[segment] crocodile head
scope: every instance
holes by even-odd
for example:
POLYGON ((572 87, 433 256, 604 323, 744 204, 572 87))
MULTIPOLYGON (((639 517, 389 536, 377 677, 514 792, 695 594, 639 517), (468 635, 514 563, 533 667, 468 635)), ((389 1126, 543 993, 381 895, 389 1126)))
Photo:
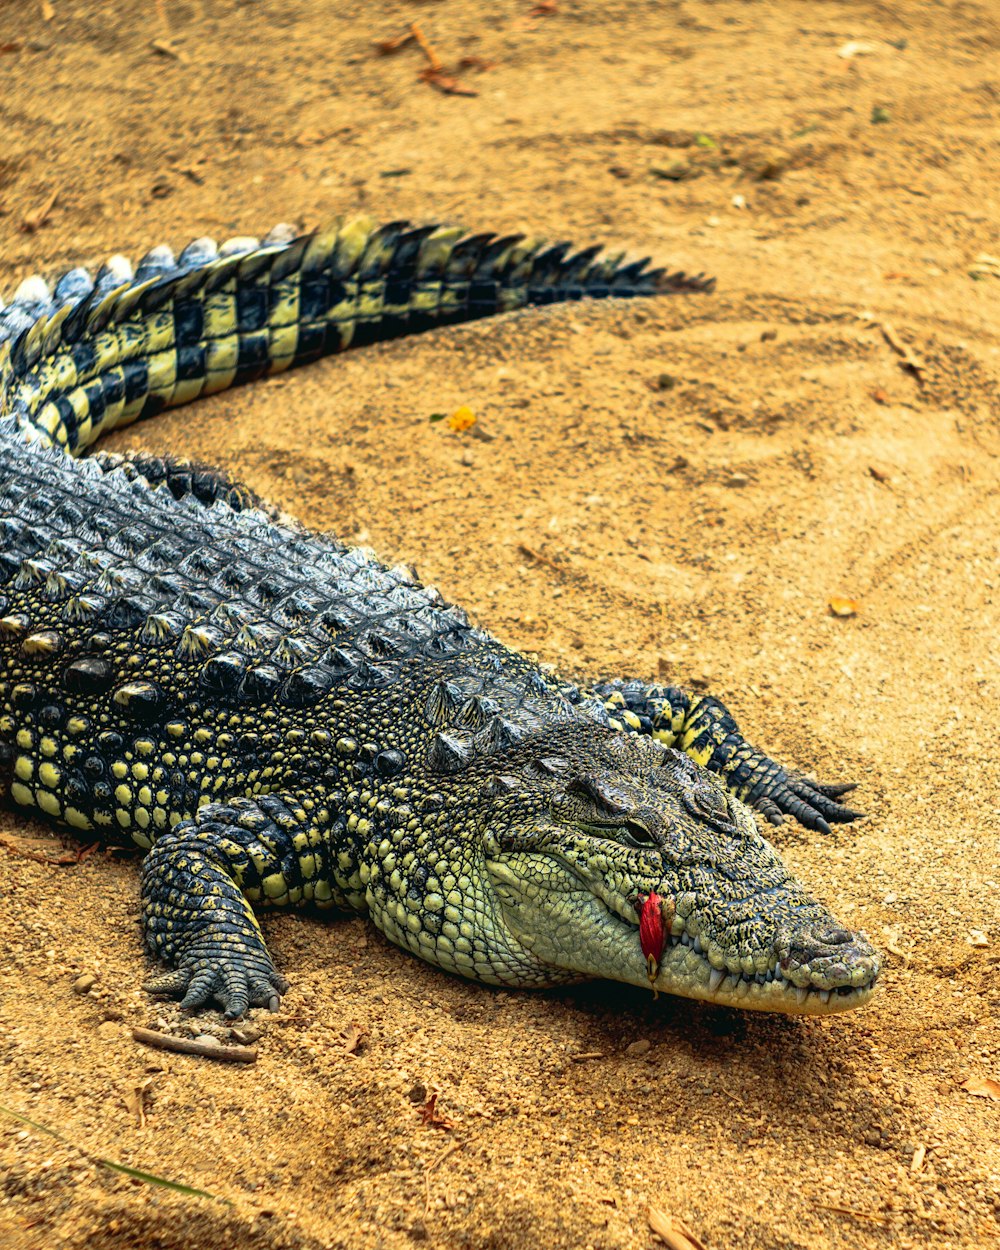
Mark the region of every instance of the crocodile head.
POLYGON ((492 780, 489 817, 481 817, 485 873, 491 886, 493 924, 504 928, 508 947, 536 964, 540 983, 547 968, 552 982, 577 976, 611 978, 717 1004, 792 1014, 824 1014, 854 1009, 871 997, 881 959, 864 935, 846 929, 792 877, 774 848, 759 832, 751 811, 684 755, 637 736, 594 729, 593 733, 568 735, 557 746, 549 736, 545 753, 492 780), (639 916, 650 894, 662 899, 662 929, 651 964, 640 941, 639 916))

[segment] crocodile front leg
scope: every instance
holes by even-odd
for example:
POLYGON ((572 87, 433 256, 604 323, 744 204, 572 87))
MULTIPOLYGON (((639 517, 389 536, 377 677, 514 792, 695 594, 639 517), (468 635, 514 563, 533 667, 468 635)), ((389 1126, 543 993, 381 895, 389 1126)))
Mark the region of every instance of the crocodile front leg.
POLYGON ((230 1019, 243 1015, 250 1006, 266 1006, 275 1011, 289 983, 275 969, 250 902, 282 906, 310 900, 322 905, 349 902, 330 869, 332 858, 329 834, 293 799, 273 795, 202 807, 195 819, 182 822, 157 840, 142 866, 143 918, 147 943, 153 954, 175 969, 146 985, 152 993, 180 996, 182 1008, 198 1007, 215 998, 230 1019))
POLYGON ((735 719, 722 702, 710 695, 700 695, 680 687, 646 683, 635 680, 614 680, 594 685, 583 695, 600 700, 617 728, 651 735, 668 746, 677 747, 699 764, 720 775, 733 795, 760 811, 771 824, 779 825, 788 814, 806 827, 830 833, 830 823, 847 823, 863 815, 836 801, 855 788, 855 783, 820 784, 787 769, 744 739, 735 719))

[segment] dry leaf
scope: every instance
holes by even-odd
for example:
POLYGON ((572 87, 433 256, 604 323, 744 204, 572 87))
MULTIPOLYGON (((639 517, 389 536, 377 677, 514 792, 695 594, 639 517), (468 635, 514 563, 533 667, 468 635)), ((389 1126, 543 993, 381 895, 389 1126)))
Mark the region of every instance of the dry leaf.
POLYGON ((448 1131, 457 1127, 456 1122, 436 1109, 438 1095, 436 1092, 431 1094, 425 1103, 420 1107, 419 1112, 422 1122, 426 1125, 448 1131))
POLYGON ((143 1129, 146 1125, 146 1111, 150 1102, 152 1089, 158 1079, 158 1076, 151 1076, 140 1084, 125 1091, 122 1096, 124 1102, 128 1110, 136 1116, 138 1127, 143 1129))
POLYGON ((972 1077, 962 1083, 961 1088, 972 1095, 987 1098, 993 1101, 1000 1102, 1000 1082, 990 1078, 972 1077))
POLYGON ((352 1022, 340 1033, 344 1053, 348 1054, 352 1054, 356 1053, 362 1040, 366 1037, 366 1031, 354 1022, 352 1022))
POLYGON ((852 617, 856 615, 860 609, 860 603, 856 600, 840 596, 832 596, 827 603, 833 616, 844 618, 852 617))
POLYGON ((477 417, 467 405, 462 405, 446 419, 448 428, 456 432, 463 432, 473 427, 477 421, 477 417))
POLYGON ((671 1250, 706 1250, 704 1244, 683 1221, 650 1205, 648 1212, 648 1221, 651 1229, 664 1243, 671 1250))
POLYGON ((415 40, 412 30, 393 38, 374 42, 374 47, 380 55, 389 55, 399 50, 415 40))
POLYGON ((445 72, 443 68, 431 66, 421 72, 419 76, 421 80, 426 82, 445 94, 460 96, 473 97, 477 96, 478 92, 466 86, 453 76, 445 72))

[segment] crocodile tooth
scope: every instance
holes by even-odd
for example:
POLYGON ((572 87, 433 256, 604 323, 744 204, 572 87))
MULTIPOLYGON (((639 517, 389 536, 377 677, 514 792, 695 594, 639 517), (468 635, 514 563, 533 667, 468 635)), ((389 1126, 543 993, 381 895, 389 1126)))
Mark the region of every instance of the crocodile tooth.
POLYGON ((809 991, 807 987, 798 987, 795 989, 797 1004, 801 1005, 805 1003, 808 997, 809 991))
POLYGON ((709 988, 710 992, 714 993, 720 986, 726 975, 725 969, 713 969, 710 975, 709 988))
POLYGON ((820 1000, 825 1004, 829 1002, 831 997, 831 991, 827 990, 821 990, 819 993, 820 1000))
POLYGON ((704 948, 699 935, 694 938, 693 945, 693 949, 699 954, 704 954, 704 948))

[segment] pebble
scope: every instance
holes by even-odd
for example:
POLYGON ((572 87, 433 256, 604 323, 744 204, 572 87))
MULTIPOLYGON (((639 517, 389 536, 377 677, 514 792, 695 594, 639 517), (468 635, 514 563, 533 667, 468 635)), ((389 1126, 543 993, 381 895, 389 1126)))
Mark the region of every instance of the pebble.
POLYGON ((73 991, 81 995, 86 994, 95 986, 97 978, 93 973, 83 973, 73 982, 73 991))
POLYGON ((475 463, 475 458, 473 454, 470 450, 465 450, 462 455, 461 460, 462 465, 466 467, 473 467, 475 463))
POLYGON ((196 1036, 194 1039, 198 1044, 208 1047, 221 1047, 222 1044, 219 1038, 211 1034, 203 1033, 196 1036))
POLYGON ((628 1057, 640 1057, 648 1053, 651 1049, 651 1042, 647 1039, 639 1039, 627 1045, 625 1053, 628 1057))
POLYGON ((749 477, 745 474, 737 472, 733 472, 726 480, 725 485, 732 488, 741 488, 747 486, 750 481, 749 477))
POLYGON ((250 1024, 230 1029, 230 1035, 235 1041, 245 1045, 251 1044, 259 1040, 263 1034, 263 1029, 255 1025, 250 1024))

